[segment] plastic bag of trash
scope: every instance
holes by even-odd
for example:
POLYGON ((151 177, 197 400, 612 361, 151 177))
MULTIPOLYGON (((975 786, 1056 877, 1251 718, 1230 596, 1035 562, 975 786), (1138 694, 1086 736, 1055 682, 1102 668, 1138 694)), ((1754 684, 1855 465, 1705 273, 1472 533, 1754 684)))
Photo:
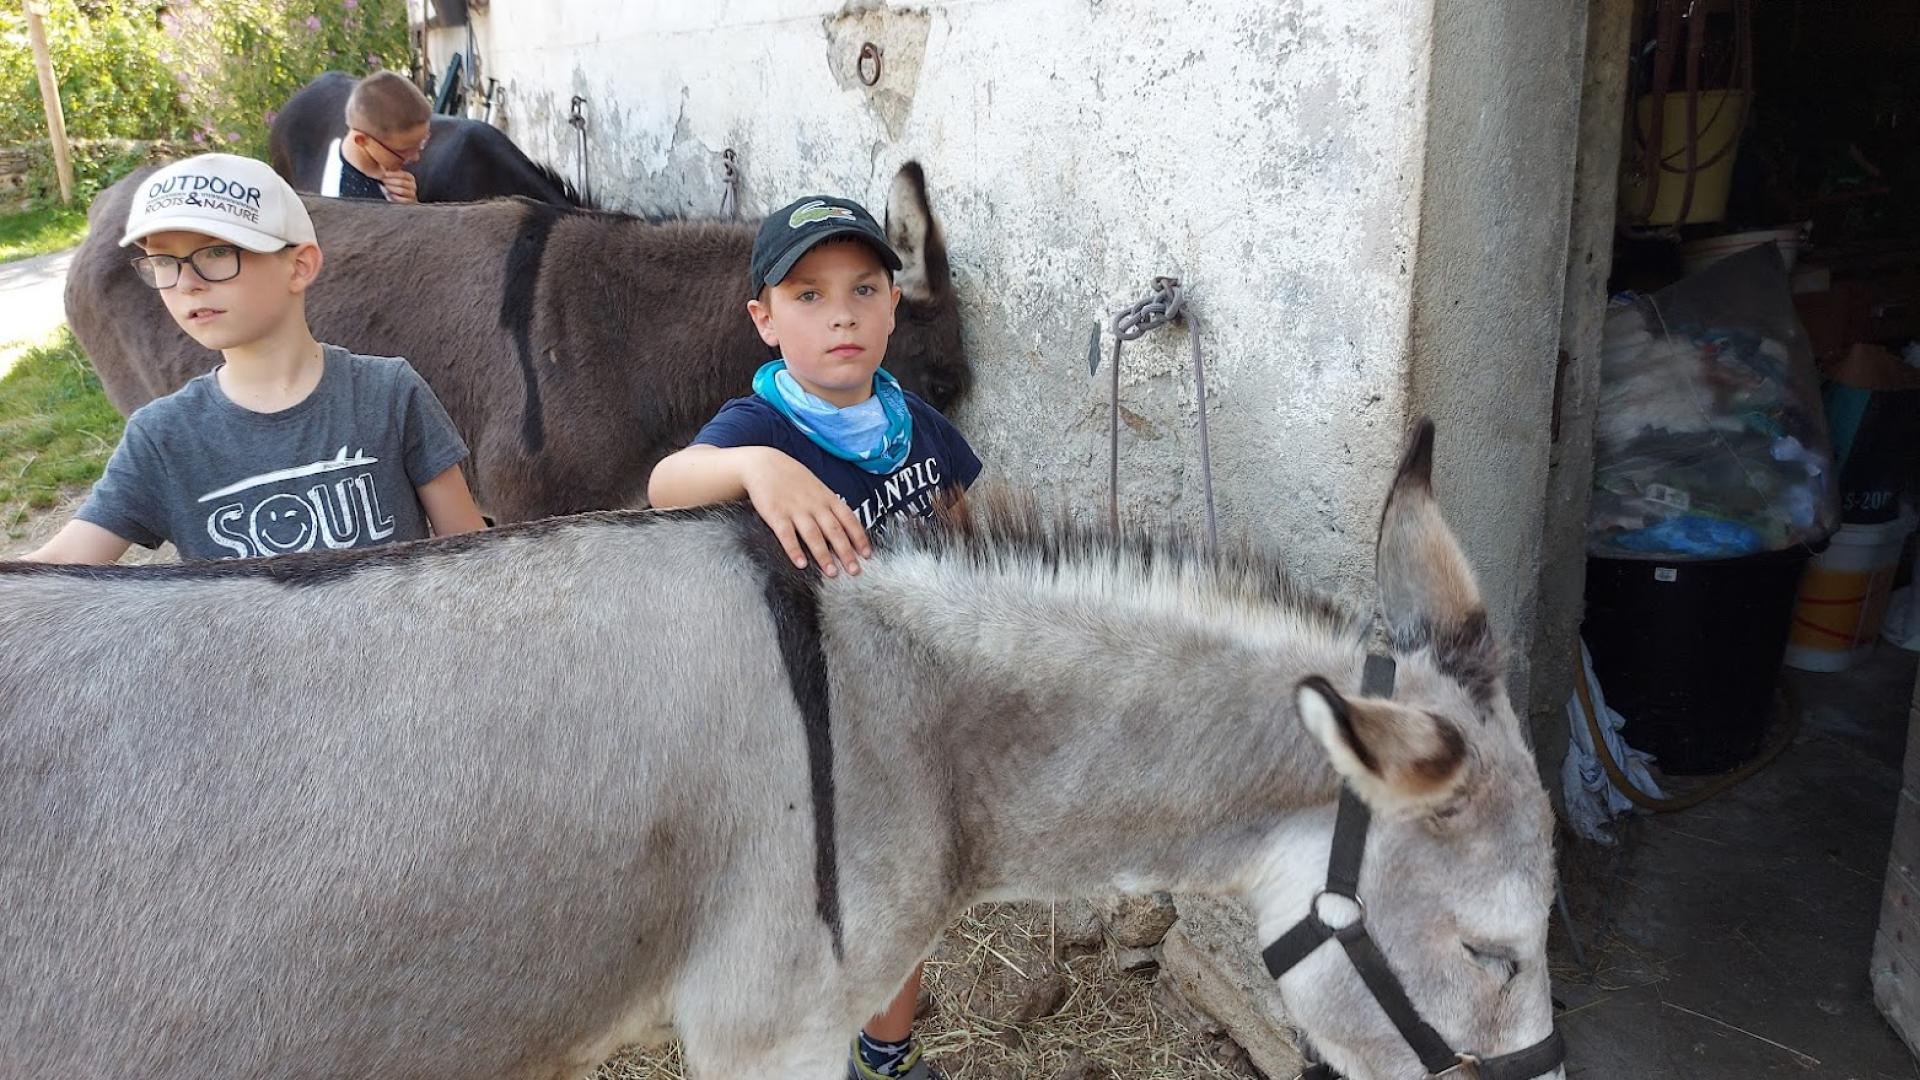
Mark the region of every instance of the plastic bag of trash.
POLYGON ((1838 524, 1837 492, 1831 450, 1811 349, 1793 308, 1789 278, 1777 251, 1769 244, 1726 259, 1656 294, 1631 298, 1612 307, 1605 324, 1595 434, 1595 482, 1589 518, 1589 553, 1602 557, 1674 560, 1726 558, 1823 543, 1838 524))

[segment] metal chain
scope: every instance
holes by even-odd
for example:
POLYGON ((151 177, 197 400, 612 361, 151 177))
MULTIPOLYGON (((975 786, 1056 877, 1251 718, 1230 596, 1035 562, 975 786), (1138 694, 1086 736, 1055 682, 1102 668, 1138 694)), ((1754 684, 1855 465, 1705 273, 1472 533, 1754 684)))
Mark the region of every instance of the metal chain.
POLYGON ((723 191, 721 199, 720 213, 722 217, 733 218, 739 215, 740 174, 738 169, 736 152, 731 148, 726 148, 723 152, 723 191))
POLYGON ((1141 301, 1115 314, 1112 324, 1114 340, 1110 377, 1110 419, 1109 522, 1116 533, 1119 527, 1119 486, 1120 360, 1123 342, 1136 340, 1149 331, 1184 319, 1188 330, 1196 392, 1201 465, 1209 550, 1217 550, 1218 539, 1208 426, 1208 401, 1197 317, 1185 310, 1185 293, 1177 278, 1163 276, 1154 278, 1149 292, 1141 301))

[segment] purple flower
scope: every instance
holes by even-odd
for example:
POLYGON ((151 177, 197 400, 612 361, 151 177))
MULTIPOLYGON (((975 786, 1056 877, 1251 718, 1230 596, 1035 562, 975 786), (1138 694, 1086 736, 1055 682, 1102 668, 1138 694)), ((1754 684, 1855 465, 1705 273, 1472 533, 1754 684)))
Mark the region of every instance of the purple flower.
POLYGON ((344 0, 344 7, 349 10, 352 10, 358 8, 358 0, 344 0))
POLYGON ((305 21, 306 27, 311 31, 318 31, 323 24, 317 15, 311 15, 305 21))
POLYGON ((238 143, 241 139, 241 134, 237 132, 230 132, 226 135, 227 141, 238 143))
POLYGON ((262 123, 270 126, 278 113, 274 110, 268 110, 263 115, 262 123))
POLYGON ((196 130, 192 136, 192 141, 197 144, 205 143, 206 139, 206 135, 204 131, 196 130))

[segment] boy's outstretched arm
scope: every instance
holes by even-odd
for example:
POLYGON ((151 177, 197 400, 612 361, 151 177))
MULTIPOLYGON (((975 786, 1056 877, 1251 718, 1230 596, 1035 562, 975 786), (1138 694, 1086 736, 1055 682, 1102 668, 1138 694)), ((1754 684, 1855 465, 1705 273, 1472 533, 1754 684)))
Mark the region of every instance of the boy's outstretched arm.
POLYGON ((131 542, 100 526, 87 521, 74 519, 40 547, 22 557, 22 561, 65 564, 90 564, 101 565, 115 563, 131 546, 131 542))
POLYGON ((649 478, 648 499, 655 508, 698 506, 747 498, 778 539, 797 568, 806 568, 809 553, 827 576, 834 576, 841 566, 854 575, 859 572, 858 559, 872 555, 865 530, 846 503, 802 464, 776 449, 758 446, 724 447, 696 444, 662 459, 649 478))
POLYGON ((443 536, 485 529, 485 523, 459 465, 448 468, 416 490, 422 507, 428 518, 434 536, 443 536))

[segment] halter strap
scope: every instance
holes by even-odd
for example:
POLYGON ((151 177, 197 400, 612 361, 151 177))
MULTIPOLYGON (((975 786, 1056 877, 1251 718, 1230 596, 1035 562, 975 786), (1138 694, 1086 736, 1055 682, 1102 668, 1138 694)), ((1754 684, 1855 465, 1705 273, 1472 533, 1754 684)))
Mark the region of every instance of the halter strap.
POLYGON ((1422 1018, 1370 935, 1363 930, 1359 934, 1340 935, 1340 940, 1354 966, 1380 1006, 1431 1075, 1438 1076, 1461 1064, 1461 1058, 1435 1030, 1422 1018))
POLYGON ((1480 1080, 1531 1080, 1563 1064, 1567 1055, 1562 1034, 1556 1028, 1546 1039, 1520 1051, 1481 1061, 1477 1069, 1480 1080))
MULTIPOLYGON (((1317 900, 1306 918, 1262 951, 1269 974, 1277 979, 1330 939, 1339 941, 1371 993, 1430 1074, 1437 1075, 1460 1064, 1460 1058, 1420 1016, 1367 930, 1364 904, 1355 920, 1337 929, 1323 921, 1317 900)), ((1358 902, 1358 879, 1370 818, 1369 810, 1350 788, 1342 787, 1330 858, 1326 893, 1358 902)))
POLYGON ((1333 844, 1330 856, 1326 891, 1350 899, 1358 900, 1360 874, 1370 822, 1369 809, 1347 788, 1343 787, 1338 809, 1333 844))
MULTIPOLYGON (((1565 1059, 1564 1041, 1556 1029, 1543 1041, 1516 1052, 1485 1059, 1454 1051, 1420 1014, 1366 927, 1367 911, 1358 894, 1360 874, 1371 817, 1369 809, 1351 789, 1342 784, 1330 854, 1326 888, 1315 899, 1306 917, 1261 951, 1269 974, 1276 980, 1329 940, 1338 940, 1369 991, 1433 1079, 1468 1076, 1477 1080, 1530 1080, 1560 1065, 1565 1059), (1335 928, 1322 919, 1319 907, 1320 896, 1337 895, 1358 905, 1358 913, 1351 923, 1335 928)), ((1391 697, 1397 671, 1391 656, 1368 655, 1363 672, 1362 694, 1371 697, 1391 697)), ((1299 1080, 1340 1080, 1340 1075, 1325 1063, 1313 1063, 1300 1074, 1299 1080)))
POLYGON ((1363 696, 1382 698, 1387 698, 1393 695, 1397 678, 1397 663, 1390 655, 1371 652, 1366 658, 1363 671, 1361 692, 1363 696))

